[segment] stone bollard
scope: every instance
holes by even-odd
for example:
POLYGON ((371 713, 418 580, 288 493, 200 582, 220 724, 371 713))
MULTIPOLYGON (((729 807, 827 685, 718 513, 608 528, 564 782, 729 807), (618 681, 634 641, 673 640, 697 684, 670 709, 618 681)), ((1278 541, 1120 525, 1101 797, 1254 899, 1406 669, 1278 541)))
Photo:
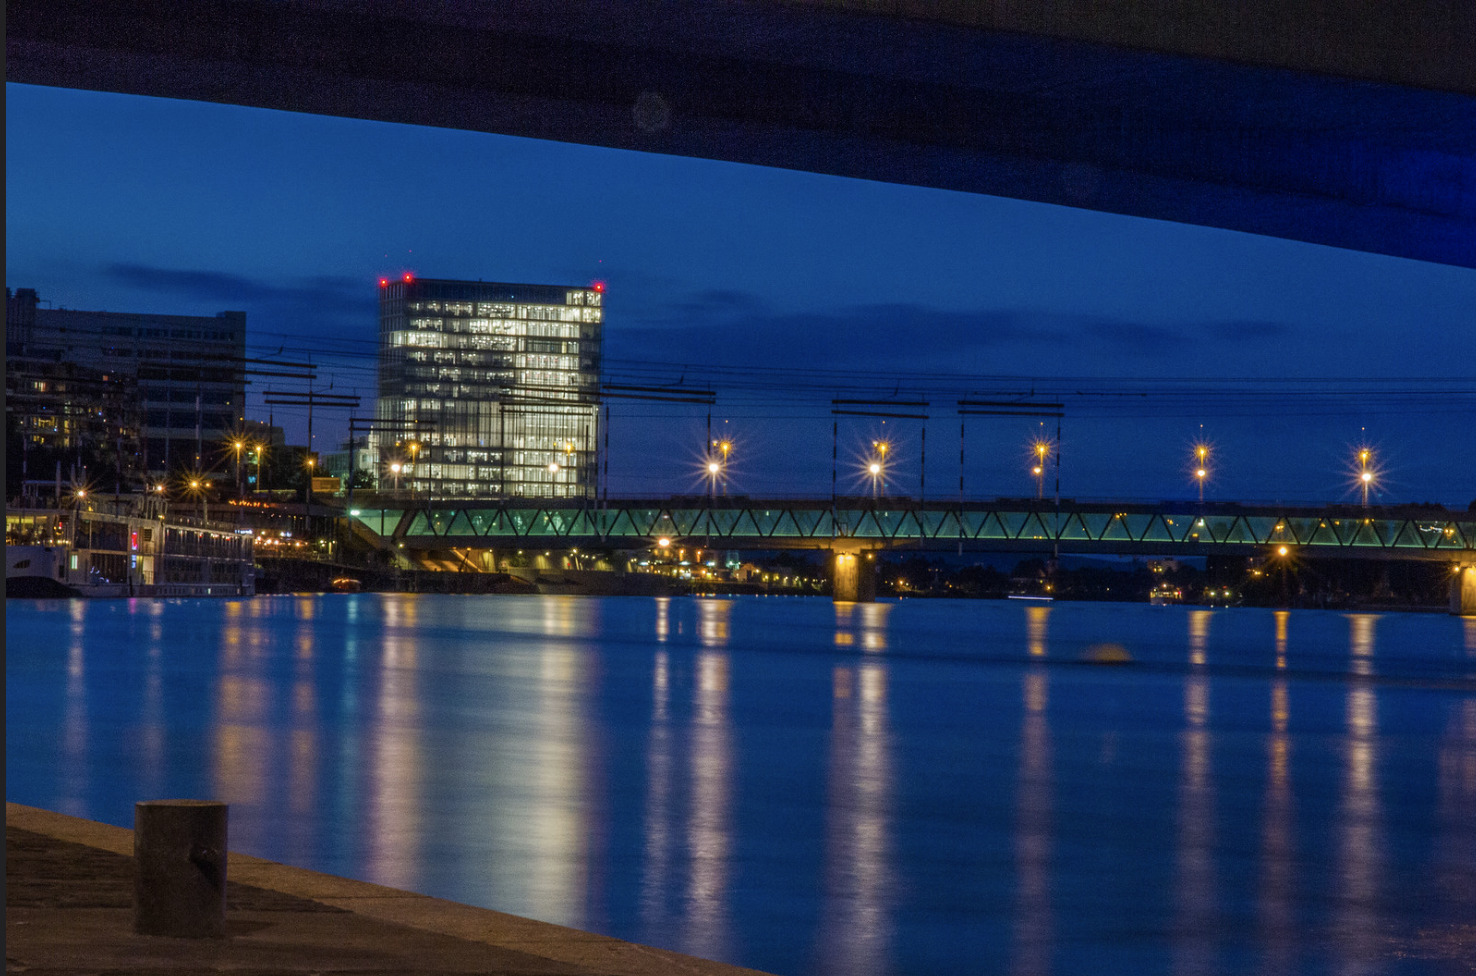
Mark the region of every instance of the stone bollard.
POLYGON ((161 800, 136 803, 134 837, 135 873, 135 933, 182 938, 221 938, 225 936, 225 898, 227 863, 227 805, 223 802, 191 800, 161 800))

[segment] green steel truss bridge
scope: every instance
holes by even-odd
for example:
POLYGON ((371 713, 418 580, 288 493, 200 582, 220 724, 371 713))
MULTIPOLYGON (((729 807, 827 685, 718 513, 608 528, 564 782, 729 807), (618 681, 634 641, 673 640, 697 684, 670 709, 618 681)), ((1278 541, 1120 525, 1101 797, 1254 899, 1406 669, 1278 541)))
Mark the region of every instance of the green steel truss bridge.
POLYGON ((1300 507, 1209 503, 1113 504, 1004 499, 974 502, 919 502, 901 498, 817 500, 759 500, 744 498, 679 497, 641 500, 447 500, 352 508, 350 519, 382 544, 417 550, 540 548, 645 549, 661 543, 732 549, 821 549, 849 552, 884 549, 1010 551, 1179 555, 1268 555, 1284 547, 1300 556, 1436 559, 1468 564, 1476 561, 1476 512, 1461 513, 1421 507, 1300 507))

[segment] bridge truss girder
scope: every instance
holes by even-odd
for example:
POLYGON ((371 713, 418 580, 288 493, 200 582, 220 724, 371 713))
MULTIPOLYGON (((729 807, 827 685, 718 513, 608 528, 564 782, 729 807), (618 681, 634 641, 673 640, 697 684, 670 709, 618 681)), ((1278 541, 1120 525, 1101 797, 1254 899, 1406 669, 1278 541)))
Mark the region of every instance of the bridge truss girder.
POLYGON ((522 500, 445 502, 355 510, 354 521, 382 543, 419 551, 454 549, 648 549, 665 537, 674 546, 748 550, 865 548, 929 551, 1063 551, 1150 555, 1265 555, 1285 546, 1299 556, 1435 559, 1460 563, 1476 559, 1476 513, 1435 513, 1398 508, 1195 505, 1130 506, 1062 501, 1061 507, 1006 498, 990 502, 918 502, 902 499, 847 499, 841 502, 720 499, 625 500, 603 504, 522 500))

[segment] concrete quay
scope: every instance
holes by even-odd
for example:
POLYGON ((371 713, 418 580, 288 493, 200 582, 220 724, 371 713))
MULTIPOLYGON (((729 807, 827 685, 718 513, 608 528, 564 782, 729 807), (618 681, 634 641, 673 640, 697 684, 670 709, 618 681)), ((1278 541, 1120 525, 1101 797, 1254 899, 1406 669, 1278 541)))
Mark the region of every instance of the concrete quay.
POLYGON ((581 976, 763 976, 755 971, 556 925, 230 853, 227 871, 226 939, 174 939, 133 934, 133 830, 12 803, 6 803, 6 974, 230 974, 244 976, 268 973, 539 974, 581 976))

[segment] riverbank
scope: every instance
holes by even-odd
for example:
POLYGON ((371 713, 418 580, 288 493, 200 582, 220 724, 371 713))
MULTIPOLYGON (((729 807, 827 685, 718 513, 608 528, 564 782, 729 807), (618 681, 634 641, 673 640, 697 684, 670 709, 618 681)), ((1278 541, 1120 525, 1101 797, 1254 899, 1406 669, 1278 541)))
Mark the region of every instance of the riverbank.
POLYGON ((132 930, 133 831, 9 802, 6 807, 6 972, 87 973, 353 973, 622 974, 629 976, 742 976, 755 971, 515 916, 231 853, 227 876, 227 938, 216 940, 173 939, 135 935, 132 930))

